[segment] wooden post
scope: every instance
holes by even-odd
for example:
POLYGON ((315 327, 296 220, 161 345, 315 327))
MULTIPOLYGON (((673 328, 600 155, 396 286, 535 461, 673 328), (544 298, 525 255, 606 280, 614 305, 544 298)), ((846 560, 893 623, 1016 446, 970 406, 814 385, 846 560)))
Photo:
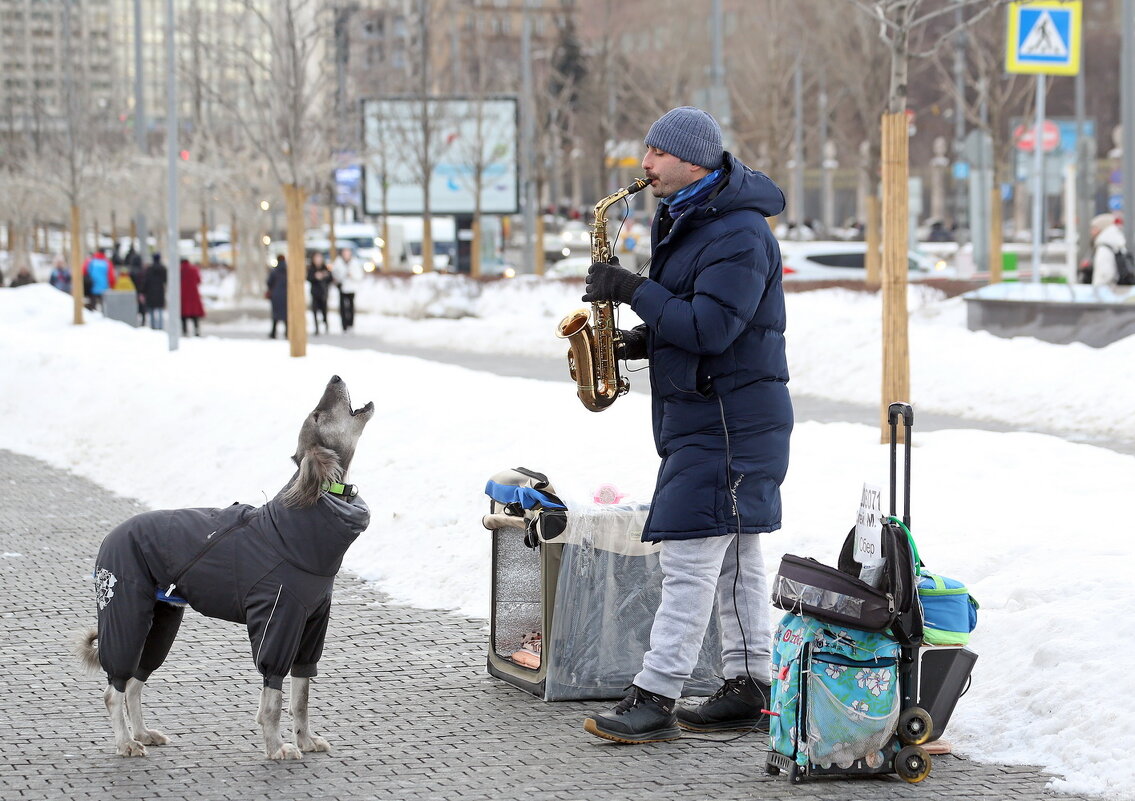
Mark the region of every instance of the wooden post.
POLYGON ((200 231, 201 242, 199 262, 199 267, 207 267, 210 262, 209 255, 208 233, 207 212, 204 205, 201 206, 200 231))
POLYGON ((545 272, 545 251, 544 247, 545 229, 544 214, 538 210, 536 216, 535 222, 534 265, 534 273, 539 276, 543 276, 545 272))
POLYGON ((865 264, 866 272, 866 283, 871 286, 878 287, 881 283, 880 224, 880 198, 875 194, 869 194, 866 199, 867 216, 865 236, 866 244, 865 264))
POLYGON ((306 329, 306 300, 304 288, 306 276, 303 235, 304 227, 303 208, 306 194, 302 187, 292 184, 283 184, 283 191, 285 199, 287 227, 287 319, 290 355, 294 357, 302 357, 306 355, 307 334, 306 329))
POLYGON ((432 228, 432 216, 428 213, 423 215, 423 221, 421 250, 422 268, 423 274, 434 271, 432 228))
POLYGON ((392 257, 392 248, 390 240, 390 232, 388 219, 388 215, 384 214, 382 218, 381 236, 382 240, 382 273, 389 273, 393 272, 392 257))
POLYGON ((470 275, 474 278, 480 278, 482 273, 481 256, 481 221, 479 213, 474 215, 472 223, 472 237, 470 257, 470 275))
POLYGON ((910 391, 907 301, 908 245, 908 123, 905 113, 885 113, 882 118, 883 178, 882 224, 883 228, 882 273, 882 392, 880 412, 881 428, 881 442, 889 442, 888 407, 894 401, 909 401, 910 391))
POLYGON ((990 232, 989 263, 990 283, 1000 283, 1002 279, 1003 217, 1003 210, 1000 186, 995 177, 990 199, 990 232))
POLYGON ((83 310, 84 290, 82 266, 82 249, 81 245, 82 237, 80 226, 80 210, 78 204, 72 204, 70 208, 71 226, 70 256, 71 266, 73 307, 73 324, 78 325, 83 324, 83 310))

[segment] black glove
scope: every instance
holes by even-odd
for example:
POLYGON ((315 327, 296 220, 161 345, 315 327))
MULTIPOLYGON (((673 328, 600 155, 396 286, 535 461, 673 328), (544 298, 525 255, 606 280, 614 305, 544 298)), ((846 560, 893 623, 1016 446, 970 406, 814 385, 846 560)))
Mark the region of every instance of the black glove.
POLYGON ((616 350, 616 357, 625 360, 637 360, 647 358, 647 350, 646 333, 643 327, 636 327, 635 329, 627 330, 619 329, 620 338, 616 350))
POLYGON ((615 264, 595 261, 590 267, 587 276, 586 291, 582 298, 584 302, 611 301, 629 304, 638 286, 645 281, 645 277, 639 276, 615 264))

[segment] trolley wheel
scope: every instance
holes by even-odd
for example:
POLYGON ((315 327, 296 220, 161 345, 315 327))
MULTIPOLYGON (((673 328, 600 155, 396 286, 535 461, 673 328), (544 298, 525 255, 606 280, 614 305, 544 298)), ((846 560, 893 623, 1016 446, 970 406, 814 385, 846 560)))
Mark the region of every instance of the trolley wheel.
POLYGON ((766 775, 771 776, 779 776, 782 770, 777 766, 770 763, 766 763, 765 769, 766 775))
POLYGON ((900 778, 909 783, 919 783, 928 776, 931 770, 931 760, 929 754, 919 746, 909 745, 900 750, 894 760, 895 769, 900 778))
POLYGON ((902 711, 899 717, 897 727, 897 734, 902 743, 906 745, 921 745, 929 739, 932 732, 932 718, 922 707, 914 706, 902 711))

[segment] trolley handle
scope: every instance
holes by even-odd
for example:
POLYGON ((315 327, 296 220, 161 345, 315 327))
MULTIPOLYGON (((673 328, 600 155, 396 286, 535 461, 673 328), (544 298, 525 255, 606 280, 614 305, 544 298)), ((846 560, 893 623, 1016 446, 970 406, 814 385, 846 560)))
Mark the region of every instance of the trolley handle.
POLYGON ((911 452, 911 434, 914 417, 912 406, 905 402, 894 402, 888 406, 888 419, 890 430, 890 514, 897 517, 897 427, 899 416, 904 420, 904 500, 902 521, 909 529, 910 525, 911 452))

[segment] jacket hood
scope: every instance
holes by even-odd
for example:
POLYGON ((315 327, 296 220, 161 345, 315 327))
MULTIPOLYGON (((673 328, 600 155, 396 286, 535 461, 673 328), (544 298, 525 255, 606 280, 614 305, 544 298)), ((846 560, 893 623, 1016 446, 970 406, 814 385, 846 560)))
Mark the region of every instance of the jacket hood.
POLYGON ((1094 243, 1095 247, 1106 246, 1116 250, 1125 248, 1125 238, 1122 230, 1117 226, 1113 224, 1104 228, 1096 237, 1094 243))
POLYGON ((270 517, 271 524, 264 527, 268 539, 285 560, 303 571, 324 576, 333 576, 338 572, 343 556, 354 541, 370 524, 370 510, 360 496, 347 499, 323 492, 315 506, 296 509, 286 507, 276 498, 257 511, 270 517))
POLYGON ((719 193, 703 205, 716 208, 718 212, 743 209, 755 210, 766 218, 778 215, 784 211, 786 203, 783 191, 765 174, 748 167, 727 151, 723 158, 724 167, 728 175, 726 182, 719 193))

